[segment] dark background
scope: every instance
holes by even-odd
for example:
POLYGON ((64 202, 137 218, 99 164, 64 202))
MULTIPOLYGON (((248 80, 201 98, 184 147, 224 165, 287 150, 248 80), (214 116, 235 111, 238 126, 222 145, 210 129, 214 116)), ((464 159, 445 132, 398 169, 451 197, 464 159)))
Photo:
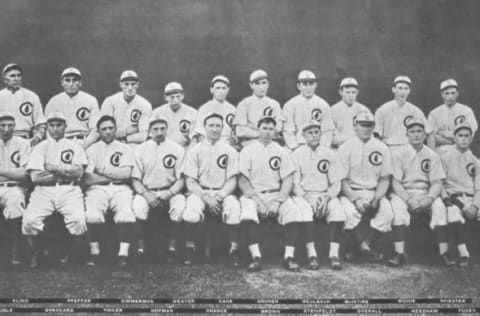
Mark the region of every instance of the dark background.
POLYGON ((72 65, 78 67, 84 75, 84 88, 102 102, 105 97, 117 91, 119 74, 125 69, 135 69, 141 77, 140 93, 157 106, 163 103, 162 96, 163 86, 170 81, 180 81, 185 87, 187 104, 197 107, 210 98, 209 81, 215 74, 223 74, 231 78, 232 86, 229 98, 234 105, 249 94, 248 77, 253 69, 262 68, 269 73, 271 80, 270 96, 283 103, 297 93, 296 76, 301 69, 311 69, 319 76, 318 94, 332 104, 339 99, 337 90, 339 82, 344 76, 355 76, 361 84, 360 101, 374 109, 391 98, 391 82, 396 75, 406 74, 414 81, 410 100, 423 109, 426 115, 435 106, 441 104, 439 82, 449 77, 456 78, 461 87, 461 102, 476 108, 480 101, 480 95, 477 90, 480 80, 480 32, 480 1, 426 0, 343 0, 337 1, 301 0, 177 0, 173 1, 145 0, 41 0, 2 0, 0 4, 0 65, 13 61, 25 66, 25 86, 37 92, 45 104, 52 95, 60 91, 59 74, 63 68, 72 65))

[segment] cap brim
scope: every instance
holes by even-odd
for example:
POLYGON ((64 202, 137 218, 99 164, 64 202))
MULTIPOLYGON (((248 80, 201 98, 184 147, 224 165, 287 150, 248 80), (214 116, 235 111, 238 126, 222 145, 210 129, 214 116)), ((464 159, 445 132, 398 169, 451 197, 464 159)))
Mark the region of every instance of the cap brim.
POLYGON ((268 79, 268 76, 259 76, 255 78, 253 78, 250 82, 252 83, 256 81, 264 79, 268 79))
POLYGON ((22 74, 23 72, 23 68, 18 65, 12 65, 8 67, 3 70, 3 74, 5 75, 7 73, 12 70, 19 70, 22 74))
POLYGON ((129 81, 138 81, 138 77, 130 76, 123 78, 120 79, 120 82, 129 81))
POLYGON ((443 91, 450 88, 454 88, 458 89, 458 86, 456 85, 451 84, 453 85, 448 85, 440 89, 442 91, 443 91))
POLYGON ((394 82, 394 86, 395 85, 399 83, 404 83, 410 86, 411 86, 411 82, 409 82, 405 80, 398 80, 394 82))
POLYGON ((183 93, 183 89, 172 89, 174 90, 165 91, 164 95, 165 94, 166 95, 170 95, 178 93, 183 93))

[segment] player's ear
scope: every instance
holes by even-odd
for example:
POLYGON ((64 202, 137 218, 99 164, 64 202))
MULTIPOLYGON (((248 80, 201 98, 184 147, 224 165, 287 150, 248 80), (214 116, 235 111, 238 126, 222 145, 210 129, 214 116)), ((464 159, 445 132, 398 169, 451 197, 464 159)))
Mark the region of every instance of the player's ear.
POLYGON ((297 88, 300 92, 300 86, 301 84, 298 80, 297 82, 297 88))

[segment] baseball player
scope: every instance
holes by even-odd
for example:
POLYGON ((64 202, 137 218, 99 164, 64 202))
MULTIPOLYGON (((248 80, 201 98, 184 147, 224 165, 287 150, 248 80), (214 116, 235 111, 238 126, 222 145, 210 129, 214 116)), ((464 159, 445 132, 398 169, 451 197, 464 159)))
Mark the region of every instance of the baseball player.
MULTIPOLYGON (((291 155, 293 162, 296 167, 296 171, 294 175, 294 195, 293 199, 299 208, 309 208, 313 213, 315 218, 325 218, 329 227, 330 248, 329 253, 330 264, 331 268, 336 270, 341 269, 341 265, 339 257, 339 250, 341 235, 346 217, 338 197, 341 187, 341 180, 345 178, 345 174, 343 168, 340 164, 336 153, 327 148, 320 145, 321 131, 321 127, 319 122, 313 119, 302 127, 303 137, 307 143, 296 148, 291 155)), ((312 271, 318 269, 317 256, 314 243, 314 231, 313 222, 302 223, 307 236, 307 254, 309 258, 309 267, 312 271)))
POLYGON ((202 105, 198 110, 196 122, 193 132, 199 142, 204 138, 206 134, 203 122, 206 116, 212 113, 218 113, 224 118, 224 122, 222 132, 222 138, 232 145, 236 145, 235 141, 232 134, 232 128, 236 108, 229 102, 226 99, 228 95, 230 87, 230 82, 228 78, 222 75, 216 75, 211 81, 210 91, 213 96, 213 99, 202 105))
POLYGON ((459 87, 457 82, 453 79, 448 79, 441 82, 440 86, 441 96, 444 101, 443 105, 438 106, 432 110, 428 116, 428 120, 434 132, 435 146, 431 148, 437 148, 446 145, 452 145, 454 141, 453 131, 456 125, 466 123, 470 125, 474 136, 478 126, 476 119, 472 109, 468 106, 457 102, 459 95, 459 87))
POLYGON ((27 240, 33 252, 30 267, 34 268, 38 265, 39 253, 37 237, 39 233, 43 231, 45 218, 57 211, 63 215, 66 227, 70 234, 70 238, 66 242, 65 255, 61 260, 62 265, 67 263, 70 251, 76 247, 80 241, 80 236, 86 232, 85 214, 83 194, 78 182, 83 175, 84 169, 87 164, 87 158, 83 149, 77 142, 64 138, 66 127, 66 118, 62 112, 52 112, 47 118, 47 130, 50 136, 32 149, 26 168, 35 187, 30 197, 29 203, 24 213, 22 227, 23 234, 27 236, 27 240))
POLYGON ((276 121, 276 131, 275 140, 281 139, 280 132, 281 134, 284 118, 279 103, 275 100, 267 96, 269 85, 269 79, 267 73, 263 70, 254 70, 250 76, 250 87, 252 90, 253 94, 243 99, 237 106, 233 123, 234 127, 234 131, 239 141, 242 148, 246 146, 254 140, 259 138, 259 132, 257 127, 257 123, 262 116, 273 116, 276 121))
POLYGON ((132 172, 132 184, 136 194, 133 201, 133 210, 136 217, 136 225, 138 240, 137 255, 143 257, 145 245, 143 230, 150 210, 151 211, 167 211, 172 222, 170 238, 168 249, 169 255, 169 259, 172 259, 176 253, 176 241, 180 235, 182 218, 186 202, 185 197, 181 193, 184 187, 184 179, 181 175, 181 167, 183 163, 185 151, 183 147, 170 139, 166 139, 168 124, 166 120, 162 118, 152 117, 149 124, 149 133, 151 138, 139 146, 135 150, 135 165, 132 172))
POLYGON ((475 219, 480 220, 480 183, 479 162, 469 149, 472 142, 473 134, 473 128, 467 123, 461 123, 453 130, 454 142, 454 146, 445 146, 440 155, 446 174, 446 179, 444 180, 442 194, 443 200, 447 208, 447 221, 455 243, 460 255, 460 259, 459 263, 461 267, 467 267, 470 255, 466 245, 466 234, 465 219, 475 219))
POLYGON ((164 118, 168 123, 168 128, 167 137, 177 143, 186 148, 191 144, 193 134, 192 129, 194 128, 197 115, 197 110, 190 106, 183 103, 184 95, 184 91, 182 85, 177 82, 170 82, 165 86, 164 93, 164 98, 167 103, 159 107, 153 111, 153 117, 164 118))
POLYGON ((21 224, 26 202, 26 184, 28 177, 25 169, 30 152, 30 145, 26 140, 16 136, 13 136, 15 128, 15 119, 13 115, 8 113, 2 112, 0 115, 0 180, 0 202, 8 233, 12 241, 11 256, 11 266, 17 266, 21 263, 18 258, 18 247, 21 236, 21 224))
POLYGON ((359 84, 355 78, 348 77, 343 79, 340 83, 339 93, 341 97, 340 101, 331 107, 332 118, 335 125, 335 130, 332 139, 332 147, 337 148, 346 141, 356 136, 353 124, 354 117, 361 112, 370 112, 370 110, 364 105, 356 101, 359 91, 359 84))
POLYGON ((408 144, 408 140, 406 132, 406 128, 408 121, 414 118, 423 120, 427 136, 427 141, 430 143, 433 136, 431 128, 421 109, 407 101, 412 83, 409 77, 405 76, 399 76, 394 79, 393 84, 392 91, 394 95, 394 99, 385 103, 376 110, 375 115, 375 135, 388 145, 392 152, 406 144, 408 144))
POLYGON ((3 76, 3 80, 6 86, 4 89, 0 90, 0 111, 10 113, 15 116, 16 127, 14 135, 29 139, 31 146, 38 144, 45 136, 45 120, 41 103, 38 95, 22 86, 23 69, 17 64, 12 63, 5 66, 2 72, 3 76))
POLYGON ((67 120, 67 128, 65 134, 65 138, 78 140, 82 147, 86 148, 96 141, 95 136, 95 124, 99 114, 99 105, 97 99, 93 96, 85 92, 80 90, 82 83, 82 73, 76 68, 70 67, 63 70, 60 77, 61 84, 64 91, 52 97, 47 104, 45 108, 45 117, 54 112, 63 112, 67 120))
POLYGON ((330 107, 326 101, 314 93, 317 87, 316 77, 314 73, 309 70, 304 70, 299 73, 297 80, 297 87, 300 92, 300 94, 292 98, 286 102, 283 108, 283 114, 285 118, 285 123, 283 129, 286 146, 291 150, 306 142, 303 138, 301 129, 306 123, 312 119, 316 120, 321 124, 322 130, 320 144, 324 147, 331 147, 332 135, 335 128, 331 112, 330 107))
POLYGON ((104 115, 98 119, 97 128, 101 139, 87 149, 88 166, 85 171, 84 183, 87 187, 85 195, 86 218, 90 248, 90 256, 87 262, 87 266, 95 266, 100 254, 99 239, 107 210, 110 209, 114 214, 113 220, 117 226, 120 243, 118 254, 118 267, 127 267, 130 242, 133 238, 135 216, 132 209, 133 191, 129 185, 132 171, 135 161, 131 147, 115 139, 116 123, 113 117, 104 115))
POLYGON ((132 148, 146 140, 148 132, 148 124, 152 111, 152 106, 150 102, 143 97, 137 94, 137 90, 139 87, 139 78, 136 72, 131 70, 124 70, 120 77, 120 87, 122 91, 106 98, 101 107, 101 115, 109 115, 115 118, 117 124, 116 139, 131 144, 132 148))
POLYGON ((302 222, 312 222, 313 215, 310 207, 300 208, 295 204, 290 196, 293 185, 293 176, 295 169, 287 150, 275 142, 272 142, 276 131, 276 120, 270 116, 260 118, 257 126, 260 138, 251 143, 240 152, 239 159, 239 184, 242 194, 240 198, 241 211, 240 220, 244 223, 248 247, 252 256, 252 260, 248 267, 249 271, 256 271, 261 269, 261 255, 259 247, 258 225, 260 218, 277 218, 279 224, 283 226, 285 234, 285 243, 284 264, 286 269, 290 271, 299 271, 299 266, 294 260, 294 252, 302 222))
POLYGON ((407 124, 407 136, 410 142, 393 153, 394 169, 392 184, 393 193, 390 198, 394 217, 392 227, 396 255, 387 262, 392 266, 397 266, 405 264, 405 252, 404 247, 406 235, 406 228, 410 223, 410 213, 427 212, 431 215, 430 228, 436 232, 439 247, 439 251, 446 265, 451 265, 452 263, 447 254, 448 243, 447 238, 447 214, 445 206, 440 197, 442 182, 445 177, 440 158, 434 151, 423 144, 426 134, 424 121, 420 119, 412 119, 407 124))
MULTIPOLYGON (((348 235, 354 238, 355 242, 360 244, 361 253, 370 261, 375 262, 382 260, 382 256, 374 251, 371 246, 380 235, 391 230, 390 226, 393 216, 391 205, 385 196, 389 187, 392 170, 391 153, 386 145, 372 136, 375 125, 373 115, 368 112, 360 112, 354 122, 355 131, 357 136, 343 143, 338 150, 338 155, 346 173, 346 178, 342 180, 342 184, 340 201, 346 214, 345 229, 348 235), (367 233, 363 235, 358 226, 363 217, 371 218, 367 233)), ((355 252, 346 251, 346 260, 353 260, 355 252)))
MULTIPOLYGON (((223 221, 227 226, 231 243, 229 252, 234 266, 239 267, 238 250, 240 218, 240 205, 238 200, 233 194, 237 185, 238 161, 238 154, 236 150, 221 138, 224 120, 223 116, 215 112, 206 116, 204 120, 204 129, 206 133, 206 138, 194 146, 187 152, 183 172, 189 194, 186 201, 186 206, 183 216, 183 221, 188 224, 187 231, 186 244, 187 252, 186 263, 190 265, 195 249, 195 239, 196 225, 203 221, 207 224, 212 221, 212 216, 221 216, 223 221)), ((209 248, 214 229, 213 225, 208 225, 206 247, 207 260, 209 256, 209 248)))

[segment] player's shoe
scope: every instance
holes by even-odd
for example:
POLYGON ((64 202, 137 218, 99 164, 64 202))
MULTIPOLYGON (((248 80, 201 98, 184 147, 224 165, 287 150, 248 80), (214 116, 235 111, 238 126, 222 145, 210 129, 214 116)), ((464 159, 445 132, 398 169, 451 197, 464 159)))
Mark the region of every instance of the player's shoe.
POLYGON ((307 266, 309 270, 317 270, 319 269, 319 265, 318 262, 317 257, 313 256, 308 259, 308 266, 307 266))
POLYGON ((452 259, 450 257, 447 251, 446 253, 442 254, 441 257, 443 264, 448 267, 451 266, 455 265, 455 261, 452 259))
POLYGON ((248 267, 248 271, 252 272, 261 270, 261 258, 259 257, 255 257, 251 262, 248 267))
POLYGON ((126 256, 118 256, 117 266, 120 268, 124 268, 128 267, 128 257, 126 256))
POLYGON ((37 252, 33 252, 32 256, 30 261, 29 268, 34 269, 38 267, 40 258, 40 252, 36 251, 37 252))
POLYGON ((195 248, 191 247, 187 247, 185 251, 184 264, 185 265, 190 266, 188 265, 192 265, 194 256, 195 254, 195 248))
POLYGON ((69 263, 70 259, 70 258, 69 254, 66 254, 59 259, 59 263, 63 266, 67 265, 69 263))
POLYGON ((239 251, 237 250, 233 250, 230 254, 230 259, 233 267, 238 268, 240 264, 240 260, 239 251))
POLYGON ((93 267, 97 265, 99 260, 99 255, 90 254, 89 257, 86 262, 86 266, 93 267))
POLYGON ((406 262, 406 258, 405 254, 396 252, 394 256, 388 260, 388 265, 394 267, 398 267, 404 265, 406 262))
POLYGON ((371 249, 362 249, 361 251, 364 258, 369 262, 374 263, 378 263, 382 261, 383 259, 383 255, 379 253, 378 253, 371 249))
POLYGON ((330 265, 331 269, 336 270, 340 270, 342 268, 340 258, 336 256, 332 256, 334 257, 329 257, 330 265))
POLYGON ((285 260, 284 258, 284 266, 288 271, 295 272, 299 272, 300 270, 300 268, 298 264, 294 262, 293 258, 289 257, 288 256, 285 260))
POLYGON ((10 263, 12 267, 16 267, 20 266, 22 262, 20 261, 18 251, 18 249, 15 245, 12 250, 11 257, 11 261, 10 263))
POLYGON ((211 247, 209 246, 205 246, 203 253, 204 259, 204 263, 210 263, 212 259, 211 251, 211 247))
POLYGON ((177 252, 176 251, 176 240, 172 239, 170 239, 167 251, 167 262, 172 263, 175 261, 177 252))
POLYGON ((463 257, 460 257, 459 262, 459 266, 462 268, 467 268, 469 265, 469 257, 465 256, 461 256, 463 257))

